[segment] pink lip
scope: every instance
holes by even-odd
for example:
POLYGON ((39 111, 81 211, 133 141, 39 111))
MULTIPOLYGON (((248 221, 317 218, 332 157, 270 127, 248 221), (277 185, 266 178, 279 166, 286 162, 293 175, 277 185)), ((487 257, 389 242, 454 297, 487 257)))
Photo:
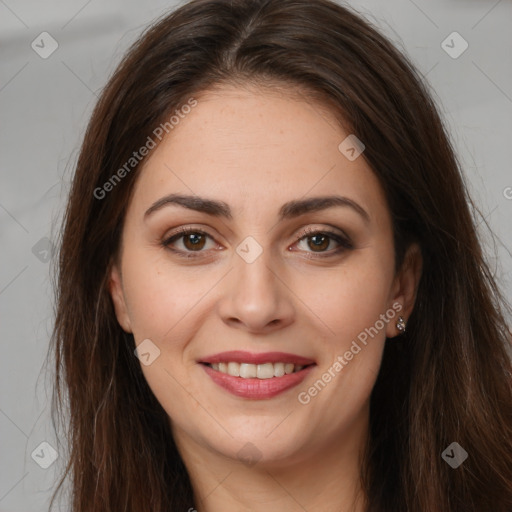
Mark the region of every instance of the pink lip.
POLYGON ((274 363, 278 362, 291 363, 304 366, 313 364, 316 362, 304 357, 289 353, 279 352, 254 353, 243 351, 228 351, 226 352, 218 353, 201 359, 197 362, 212 364, 212 363, 229 362, 233 362, 255 364, 274 363))
MULTIPOLYGON (((249 399, 269 399, 301 383, 315 365, 309 366, 297 372, 285 375, 281 377, 275 377, 268 379, 246 378, 236 377, 222 373, 213 369, 205 364, 201 364, 205 371, 216 384, 237 396, 249 399)), ((270 362, 267 358, 263 362, 270 362)), ((240 361, 240 359, 229 359, 232 360, 240 361)))

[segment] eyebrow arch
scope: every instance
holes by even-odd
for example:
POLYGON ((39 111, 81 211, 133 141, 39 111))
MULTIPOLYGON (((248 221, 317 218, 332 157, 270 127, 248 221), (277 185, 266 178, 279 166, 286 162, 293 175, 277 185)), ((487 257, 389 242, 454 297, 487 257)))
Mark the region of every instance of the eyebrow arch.
MULTIPOLYGON (((358 203, 347 197, 336 195, 331 195, 327 196, 313 197, 303 199, 290 201, 282 205, 278 215, 280 221, 297 217, 304 214, 323 210, 334 207, 348 207, 352 209, 360 215, 366 223, 370 223, 370 216, 358 203)), ((190 209, 218 217, 224 217, 227 219, 232 219, 232 214, 229 205, 224 202, 191 195, 175 194, 169 194, 153 203, 149 209, 144 213, 144 219, 156 211, 166 206, 175 204, 190 209)))

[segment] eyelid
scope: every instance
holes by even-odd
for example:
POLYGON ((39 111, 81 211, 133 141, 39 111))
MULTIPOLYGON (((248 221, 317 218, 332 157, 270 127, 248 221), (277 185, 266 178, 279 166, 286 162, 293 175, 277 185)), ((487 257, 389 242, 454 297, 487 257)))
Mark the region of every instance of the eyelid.
POLYGON ((302 232, 297 235, 297 239, 294 245, 301 241, 309 236, 318 235, 326 235, 340 245, 335 249, 325 252, 305 251, 303 256, 309 259, 316 259, 327 258, 336 256, 348 250, 354 249, 354 245, 350 237, 345 232, 338 228, 312 228, 308 226, 302 232))
MULTIPOLYGON (((309 236, 324 234, 328 236, 339 244, 338 248, 325 252, 318 252, 318 253, 306 251, 307 257, 312 258, 326 258, 337 254, 345 250, 353 249, 353 244, 350 237, 343 231, 339 228, 327 227, 322 227, 314 228, 307 226, 298 233, 294 238, 295 240, 294 245, 301 241, 309 236)), ((215 237, 202 228, 196 228, 192 226, 181 226, 168 236, 165 236, 161 242, 162 246, 180 256, 191 258, 199 257, 204 253, 209 252, 204 250, 196 251, 184 251, 171 248, 170 244, 188 234, 194 233, 203 235, 215 242, 215 237)))
POLYGON ((309 235, 310 236, 317 234, 326 234, 333 235, 337 237, 342 238, 349 242, 351 241, 350 237, 342 230, 340 228, 328 227, 310 228, 312 227, 308 226, 298 233, 297 238, 297 242, 298 241, 309 235))
POLYGON ((169 235, 163 238, 160 243, 164 248, 171 251, 179 256, 190 258, 199 257, 202 253, 206 253, 208 251, 185 251, 173 249, 170 245, 181 238, 187 235, 192 233, 204 235, 214 241, 216 238, 202 228, 196 228, 192 226, 181 226, 169 235))

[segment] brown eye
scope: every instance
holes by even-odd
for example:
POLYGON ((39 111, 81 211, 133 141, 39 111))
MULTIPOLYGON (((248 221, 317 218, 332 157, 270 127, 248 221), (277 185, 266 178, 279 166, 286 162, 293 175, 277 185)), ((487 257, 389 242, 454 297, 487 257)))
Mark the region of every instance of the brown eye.
POLYGON ((189 233, 191 234, 182 235, 184 246, 188 249, 193 251, 200 250, 204 247, 206 238, 204 234, 196 233, 189 233))
POLYGON ((324 234, 318 234, 308 237, 308 239, 313 243, 308 243, 308 246, 316 251, 317 249, 322 250, 324 250, 328 248, 330 239, 332 237, 327 236, 324 234))
POLYGON ((337 233, 328 230, 324 231, 308 232, 298 240, 298 244, 306 240, 309 251, 306 250, 308 257, 315 257, 312 253, 319 257, 327 257, 336 255, 346 250, 352 249, 353 245, 349 239, 337 233), (333 241, 339 247, 335 247, 331 250, 327 250, 333 241))
POLYGON ((187 257, 194 257, 196 253, 201 253, 205 247, 208 239, 213 239, 210 235, 203 231, 191 228, 182 229, 177 233, 166 239, 161 242, 162 246, 171 250, 177 254, 187 257), (181 242, 182 246, 177 248, 174 246, 181 242))

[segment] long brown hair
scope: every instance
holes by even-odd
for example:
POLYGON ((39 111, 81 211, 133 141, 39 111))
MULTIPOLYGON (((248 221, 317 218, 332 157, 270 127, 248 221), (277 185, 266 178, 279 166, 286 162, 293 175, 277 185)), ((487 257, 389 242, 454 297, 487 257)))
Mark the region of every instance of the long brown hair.
POLYGON ((330 106, 343 124, 367 146, 363 155, 383 186, 393 219, 396 269, 400 268, 410 242, 419 243, 424 261, 416 304, 404 335, 386 343, 381 369, 371 397, 369 441, 361 476, 372 512, 510 512, 512 508, 512 368, 507 349, 510 336, 505 319, 510 310, 487 265, 476 231, 477 210, 470 198, 446 130, 428 88, 411 63, 367 21, 349 9, 326 0, 195 0, 180 7, 150 27, 128 52, 103 91, 90 120, 81 149, 64 218, 56 287, 56 322, 49 354, 54 350, 56 373, 52 412, 64 426, 70 458, 49 507, 69 474, 72 479, 72 508, 73 512, 133 511, 183 511, 195 506, 189 477, 172 438, 167 415, 150 390, 134 352, 134 336, 125 334, 117 323, 108 289, 108 273, 117 254, 125 213, 141 163, 134 166, 100 198, 97 192, 170 115, 193 97, 221 83, 287 85, 290 91, 305 91, 310 99, 330 106), (440 455, 454 441, 468 451, 468 459, 455 470, 440 455))

